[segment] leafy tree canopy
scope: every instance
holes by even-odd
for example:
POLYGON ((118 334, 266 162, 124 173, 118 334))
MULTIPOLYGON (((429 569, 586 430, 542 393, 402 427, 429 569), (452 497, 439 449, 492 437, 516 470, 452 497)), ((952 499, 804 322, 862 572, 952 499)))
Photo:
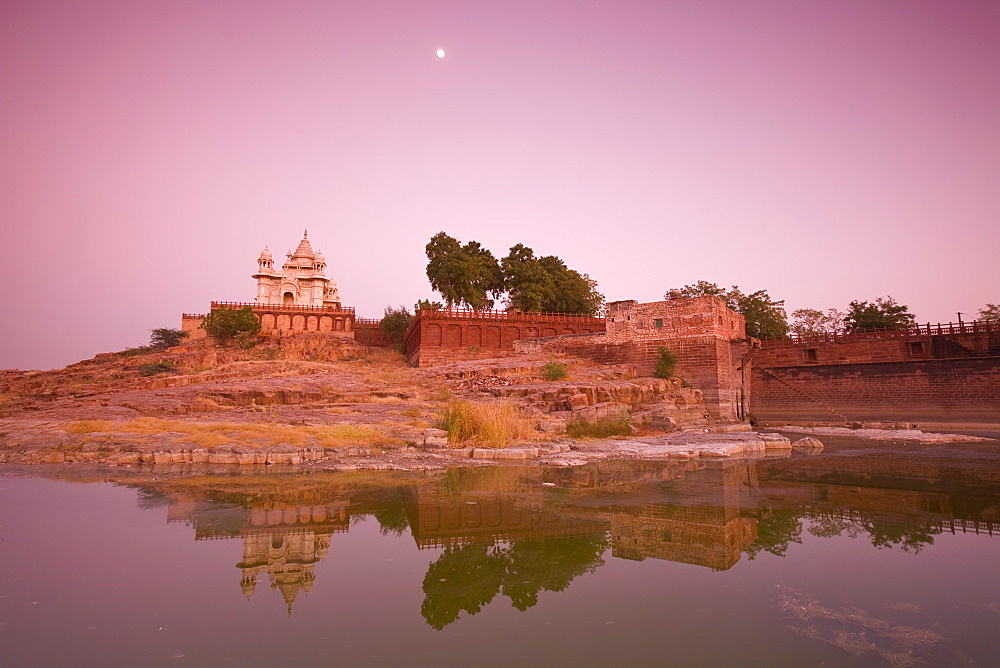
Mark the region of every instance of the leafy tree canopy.
POLYGON ((260 322, 250 307, 246 306, 239 309, 224 307, 212 310, 202 322, 202 327, 209 335, 224 339, 234 337, 239 334, 257 335, 260 330, 260 322))
POLYGON ((792 311, 792 320, 791 331, 796 334, 802 336, 829 334, 835 333, 843 328, 844 315, 841 311, 831 308, 825 312, 815 309, 806 308, 792 311))
POLYGON ((597 283, 587 275, 568 268, 562 260, 555 256, 536 257, 532 249, 520 244, 513 246, 508 255, 498 262, 491 252, 473 240, 464 245, 442 232, 433 237, 426 247, 428 260, 427 274, 433 289, 440 293, 448 306, 463 304, 475 309, 492 308, 495 299, 506 293, 508 307, 530 312, 557 312, 595 315, 604 304, 604 296, 597 291, 597 283))
POLYGON ((402 349, 403 343, 403 337, 412 320, 413 316, 404 306, 400 305, 397 310, 387 305, 384 311, 384 317, 380 320, 379 325, 380 329, 383 333, 397 349, 402 349))
POLYGON ((844 323, 847 330, 851 332, 858 332, 882 329, 893 329, 912 325, 916 319, 909 311, 908 306, 899 304, 890 296, 876 298, 875 302, 859 301, 850 302, 848 311, 844 318, 844 323))
POLYGON ((157 348, 164 348, 173 347, 179 345, 184 338, 188 337, 188 332, 177 329, 166 328, 151 329, 150 346, 157 348))
MULTIPOLYGON (((683 297, 716 296, 724 300, 729 307, 744 316, 746 323, 746 331, 748 336, 759 338, 780 338, 787 335, 788 329, 784 300, 775 301, 771 299, 766 290, 760 290, 746 295, 736 284, 727 290, 714 283, 699 281, 694 284, 684 286, 680 291, 683 297)), ((669 298, 669 292, 664 298, 669 298)))
POLYGON ((418 300, 414 306, 414 311, 415 313, 421 310, 430 311, 436 311, 442 308, 443 304, 441 302, 429 300, 418 300))
POLYGON ((448 306, 463 304, 476 310, 493 308, 494 300, 488 297, 491 293, 495 298, 504 291, 503 278, 498 262, 491 252, 481 247, 480 243, 472 241, 463 246, 455 239, 441 231, 431 239, 425 249, 428 260, 426 273, 433 289, 441 294, 448 306))
POLYGON ((979 309, 979 317, 984 320, 995 321, 1000 321, 1000 304, 994 304, 988 303, 983 308, 979 309))

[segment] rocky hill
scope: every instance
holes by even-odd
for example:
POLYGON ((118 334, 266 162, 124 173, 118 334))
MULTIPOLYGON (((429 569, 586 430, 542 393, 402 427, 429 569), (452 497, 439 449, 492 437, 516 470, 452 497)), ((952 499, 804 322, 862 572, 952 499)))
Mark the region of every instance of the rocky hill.
MULTIPOLYGON (((313 332, 250 348, 212 346, 198 340, 163 350, 138 349, 103 354, 55 371, 4 371, 0 377, 0 461, 29 463, 94 461, 114 464, 169 463, 267 464, 369 458, 358 465, 392 464, 404 453, 418 459, 436 455, 489 458, 490 453, 474 455, 475 446, 521 445, 529 456, 568 450, 567 426, 604 423, 651 436, 690 427, 711 428, 699 389, 684 387, 679 379, 634 378, 635 368, 597 365, 577 359, 530 356, 479 360, 426 369, 408 368, 401 355, 384 348, 370 348, 334 335, 313 332), (492 443, 482 436, 457 443, 457 434, 438 429, 444 415, 455 406, 507 406, 525 426, 510 443, 492 443), (554 364, 567 372, 562 380, 543 380, 554 364)), ((407 467, 435 464, 428 460, 407 467)))

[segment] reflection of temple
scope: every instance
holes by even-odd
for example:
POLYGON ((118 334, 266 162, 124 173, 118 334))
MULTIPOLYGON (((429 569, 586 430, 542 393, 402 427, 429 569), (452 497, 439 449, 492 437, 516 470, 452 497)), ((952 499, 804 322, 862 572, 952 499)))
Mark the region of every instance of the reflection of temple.
POLYGON ((313 566, 327 555, 332 534, 349 530, 349 499, 309 506, 265 509, 223 505, 190 497, 175 497, 168 509, 168 521, 182 521, 194 527, 196 540, 223 539, 241 537, 243 541, 243 560, 236 565, 241 571, 240 586, 248 600, 254 593, 261 573, 266 573, 272 590, 279 590, 290 612, 299 591, 309 592, 315 578, 313 566))
POLYGON ((272 590, 278 589, 287 604, 289 615, 299 590, 306 592, 310 591, 314 578, 313 565, 326 556, 330 543, 331 533, 319 533, 311 530, 295 534, 263 533, 244 536, 243 561, 236 566, 242 570, 241 586, 245 596, 249 599, 256 589, 258 575, 262 572, 267 573, 272 590))

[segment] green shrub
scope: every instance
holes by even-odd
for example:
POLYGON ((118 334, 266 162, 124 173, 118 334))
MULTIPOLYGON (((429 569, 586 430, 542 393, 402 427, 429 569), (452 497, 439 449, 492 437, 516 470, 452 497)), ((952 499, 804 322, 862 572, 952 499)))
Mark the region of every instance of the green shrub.
POLYGON ((139 375, 147 377, 165 373, 170 373, 176 371, 175 366, 170 362, 162 361, 160 362, 140 364, 135 367, 138 371, 139 375))
POLYGON ((189 336, 189 333, 178 329, 166 328, 151 329, 150 347, 159 348, 164 348, 173 347, 179 345, 183 339, 189 336))
POLYGON ((157 348, 150 346, 137 346, 135 347, 128 347, 117 354, 123 357, 131 357, 148 354, 156 351, 157 348))
POLYGON ((632 431, 628 418, 624 416, 620 418, 602 418, 594 422, 580 420, 572 421, 567 424, 566 435, 572 438, 607 438, 615 436, 631 435, 632 431))
POLYGON ((212 310, 202 323, 202 328, 210 335, 217 338, 226 339, 234 337, 238 334, 244 333, 255 335, 260 332, 260 322, 250 307, 246 306, 240 309, 224 307, 212 310))
POLYGON ((678 359, 676 354, 665 347, 658 347, 659 356, 653 376, 660 378, 672 378, 675 374, 675 370, 678 359))
POLYGON ((384 317, 380 320, 379 325, 381 331, 390 342, 392 347, 401 353, 405 353, 405 347, 404 336, 414 316, 407 310, 405 306, 400 305, 398 309, 387 306, 384 311, 384 317))
POLYGON ((239 346, 245 349, 251 348, 257 345, 258 341, 257 335, 248 331, 240 331, 234 337, 234 339, 239 346))
POLYGON ((567 369, 567 365, 563 363, 553 360, 551 360, 542 366, 542 374, 545 381, 555 381, 564 379, 568 376, 567 369))

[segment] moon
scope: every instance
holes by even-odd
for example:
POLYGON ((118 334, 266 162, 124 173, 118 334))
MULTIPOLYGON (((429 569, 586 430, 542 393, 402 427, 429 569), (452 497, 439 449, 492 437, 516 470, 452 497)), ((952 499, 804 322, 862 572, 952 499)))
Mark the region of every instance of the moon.
POLYGON ((436 55, 440 58, 444 58, 445 56, 445 52, 444 50, 439 48, 438 50, 437 48, 436 55))

